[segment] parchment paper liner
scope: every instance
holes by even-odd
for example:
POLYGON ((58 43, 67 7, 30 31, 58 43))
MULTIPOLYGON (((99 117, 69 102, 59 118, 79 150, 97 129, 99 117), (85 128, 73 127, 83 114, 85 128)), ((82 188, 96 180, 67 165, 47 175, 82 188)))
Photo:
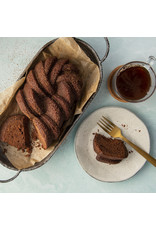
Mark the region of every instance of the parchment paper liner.
MULTIPOLYGON (((28 71, 34 67, 36 63, 40 60, 44 60, 48 55, 54 55, 58 58, 69 58, 70 61, 76 65, 77 65, 83 80, 84 86, 82 98, 80 102, 77 107, 74 115, 82 113, 83 107, 94 92, 96 92, 97 88, 100 78, 100 72, 98 66, 92 62, 88 56, 84 52, 75 41, 73 38, 59 38, 52 44, 45 49, 35 60, 30 67, 28 71)), ((36 147, 36 143, 34 143, 33 151, 29 157, 28 152, 17 151, 17 149, 4 143, 0 143, 1 146, 7 150, 5 154, 14 167, 18 169, 28 168, 28 167, 32 166, 37 162, 39 162, 45 158, 49 153, 53 151, 57 143, 55 142, 46 150, 36 147)), ((15 97, 17 91, 24 82, 26 77, 24 77, 18 81, 13 85, 11 87, 0 93, 0 126, 7 117, 14 114, 20 114, 22 113, 19 108, 16 102, 15 97)), ((64 125, 63 130, 65 131, 66 127, 72 123, 73 118, 64 125)))

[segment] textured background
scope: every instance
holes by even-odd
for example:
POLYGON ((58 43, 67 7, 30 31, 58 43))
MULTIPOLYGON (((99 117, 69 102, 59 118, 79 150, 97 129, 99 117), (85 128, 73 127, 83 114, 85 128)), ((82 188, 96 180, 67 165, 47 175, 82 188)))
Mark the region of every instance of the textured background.
MULTIPOLYGON (((138 104, 126 103, 128 104, 120 103, 111 97, 106 86, 106 82, 110 72, 117 66, 135 60, 146 61, 149 55, 156 55, 156 38, 124 38, 126 37, 119 38, 115 37, 113 38, 109 38, 110 44, 110 53, 103 65, 104 76, 101 88, 93 101, 63 144, 50 160, 49 162, 39 169, 29 172, 22 173, 15 181, 5 184, 0 184, 0 192, 45 192, 49 193, 62 192, 86 192, 91 193, 102 192, 139 192, 143 193, 148 192, 156 192, 156 185, 155 168, 148 163, 133 177, 126 181, 115 183, 106 183, 95 180, 83 171, 76 157, 74 150, 74 140, 77 129, 81 123, 90 113, 99 108, 105 106, 119 106, 127 108, 136 114, 146 124, 150 134, 151 144, 151 153, 156 159, 156 143, 155 139, 156 127, 156 94, 146 101, 138 104)), ((53 39, 54 38, 0 38, 0 92, 14 83, 35 54, 45 43, 53 39)), ((90 37, 88 38, 80 38, 87 42, 96 50, 100 57, 102 57, 105 49, 105 43, 103 39, 104 38, 90 37)), ((0 179, 6 179, 12 176, 15 172, 0 166, 0 179)))

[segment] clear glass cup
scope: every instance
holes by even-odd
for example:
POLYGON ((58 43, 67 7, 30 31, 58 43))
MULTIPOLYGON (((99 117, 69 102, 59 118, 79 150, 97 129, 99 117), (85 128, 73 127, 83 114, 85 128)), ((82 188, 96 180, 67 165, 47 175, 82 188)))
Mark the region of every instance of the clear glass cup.
MULTIPOLYGON (((150 56, 147 63, 146 62, 136 61, 130 62, 124 65, 117 69, 117 70, 113 76, 112 75, 111 83, 111 87, 112 91, 116 98, 117 98, 121 101, 126 102, 133 102, 131 103, 141 102, 146 100, 150 97, 151 97, 154 92, 156 88, 156 76, 155 72, 152 67, 153 64, 156 63, 156 59, 154 56, 150 56), (148 90, 145 95, 141 98, 137 99, 125 97, 121 92, 121 89, 120 91, 118 85, 119 79, 119 75, 121 78, 121 73, 123 76, 123 72, 133 67, 141 67, 146 68, 144 69, 148 71, 150 78, 150 85, 148 90)), ((135 88, 135 85, 134 86, 135 88)), ((130 91, 130 88, 129 89, 130 91)), ((133 89, 134 91, 134 88, 133 89)))

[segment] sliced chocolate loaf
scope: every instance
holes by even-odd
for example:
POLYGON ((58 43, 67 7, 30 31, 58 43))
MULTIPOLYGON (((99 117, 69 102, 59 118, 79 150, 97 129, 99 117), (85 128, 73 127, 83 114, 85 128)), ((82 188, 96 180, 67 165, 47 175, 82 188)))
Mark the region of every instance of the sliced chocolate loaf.
POLYGON ((29 120, 26 116, 22 115, 15 115, 7 118, 2 125, 0 129, 0 141, 4 142, 19 149, 23 149, 23 150, 30 147, 30 143, 29 128, 29 120))
POLYGON ((121 160, 111 160, 103 157, 99 155, 97 155, 96 158, 98 161, 109 164, 117 164, 121 162, 121 160))
POLYGON ((99 157, 101 157, 108 160, 119 161, 127 157, 128 156, 128 152, 123 142, 123 141, 117 139, 107 138, 105 136, 96 133, 94 138, 93 143, 94 150, 97 154, 99 159, 99 157))
POLYGON ((30 109, 36 113, 38 115, 40 115, 44 113, 45 112, 44 109, 43 101, 36 92, 36 90, 35 92, 27 82, 24 86, 23 91, 25 98, 26 101, 30 109))
POLYGON ((53 140, 57 140, 60 135, 60 131, 61 131, 59 127, 57 125, 47 114, 43 114, 41 117, 41 118, 47 126, 49 130, 51 135, 53 138, 53 140))
POLYGON ((62 97, 68 102, 71 107, 73 106, 76 101, 76 96, 73 91, 69 83, 65 81, 62 81, 58 83, 57 86, 57 94, 62 97))
POLYGON ((47 126, 42 120, 41 118, 37 118, 37 117, 33 119, 33 124, 36 130, 38 139, 39 139, 42 144, 42 146, 45 150, 46 149, 51 145, 52 141, 52 136, 47 126))
POLYGON ((42 87, 40 87, 35 75, 33 70, 30 70, 26 78, 26 82, 29 84, 31 88, 35 90, 40 96, 46 96, 45 92, 40 88, 42 87))
POLYGON ((45 60, 44 65, 45 74, 48 75, 49 73, 52 69, 57 60, 58 59, 54 56, 55 57, 49 57, 45 60))
POLYGON ((33 123, 37 131, 39 140, 42 144, 44 149, 48 148, 51 144, 53 140, 57 140, 61 133, 61 129, 64 122, 69 120, 73 116, 76 106, 76 104, 80 98, 82 93, 82 81, 78 74, 78 70, 68 59, 64 58, 58 59, 55 57, 49 57, 43 61, 39 61, 29 72, 26 78, 26 82, 23 87, 23 89, 19 89, 16 95, 16 100, 21 110, 33 123))
POLYGON ((24 95, 22 89, 18 90, 18 91, 16 95, 16 100, 20 109, 23 113, 24 114, 31 120, 36 116, 38 115, 30 109, 27 103, 24 95))
POLYGON ((53 98, 57 104, 61 107, 64 114, 65 120, 68 120, 72 114, 72 110, 68 102, 62 97, 56 94, 52 96, 54 97, 53 98))
POLYGON ((57 79, 57 83, 62 82, 60 81, 65 81, 70 84, 76 96, 78 102, 80 100, 82 92, 82 88, 83 86, 81 78, 76 74, 74 73, 67 73, 60 75, 57 79))
POLYGON ((45 72, 44 68, 43 63, 41 60, 38 64, 36 64, 35 68, 35 72, 36 78, 39 84, 43 90, 46 94, 52 96, 55 92, 54 88, 53 87, 50 83, 45 72))
POLYGON ((68 61, 68 59, 62 58, 63 59, 59 59, 55 64, 50 74, 50 81, 52 85, 54 85, 56 81, 58 76, 60 73, 63 67, 68 61))
POLYGON ((45 105, 45 110, 46 110, 45 114, 47 114, 60 128, 65 120, 64 115, 64 114, 61 110, 61 109, 57 103, 56 103, 54 99, 51 98, 51 99, 47 97, 47 99, 46 97, 44 101, 45 105))
POLYGON ((62 72, 71 73, 77 73, 78 75, 79 72, 77 68, 74 64, 70 63, 68 63, 64 65, 62 69, 62 72))

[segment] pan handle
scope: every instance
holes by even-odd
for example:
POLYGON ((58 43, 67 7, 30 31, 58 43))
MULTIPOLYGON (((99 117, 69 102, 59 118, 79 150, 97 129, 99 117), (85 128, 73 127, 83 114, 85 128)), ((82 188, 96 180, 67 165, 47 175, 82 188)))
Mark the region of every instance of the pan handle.
POLYGON ((106 37, 104 37, 104 39, 106 43, 106 51, 104 57, 100 60, 100 64, 102 64, 105 60, 107 57, 109 53, 110 48, 110 44, 108 38, 106 37))
POLYGON ((19 170, 14 176, 6 180, 0 180, 0 183, 7 183, 13 181, 22 171, 23 170, 19 170))

